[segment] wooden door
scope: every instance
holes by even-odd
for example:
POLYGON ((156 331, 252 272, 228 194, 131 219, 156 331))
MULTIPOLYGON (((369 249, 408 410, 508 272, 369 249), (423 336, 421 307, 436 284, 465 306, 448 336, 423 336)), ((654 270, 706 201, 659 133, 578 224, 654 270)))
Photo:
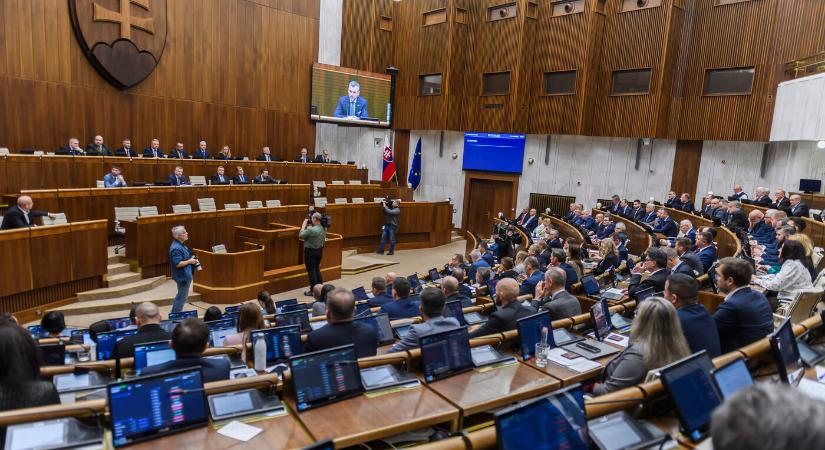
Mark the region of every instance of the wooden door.
POLYGON ((509 181, 493 180, 489 179, 469 178, 469 195, 465 205, 467 221, 465 227, 480 237, 490 237, 492 220, 498 212, 502 212, 508 217, 512 217, 514 190, 514 184, 509 181))
POLYGON ((701 207, 701 198, 697 198, 696 192, 698 181, 698 176, 702 153, 703 141, 689 141, 679 140, 676 144, 676 149, 673 166, 671 189, 677 193, 677 196, 683 193, 689 193, 697 209, 701 207))

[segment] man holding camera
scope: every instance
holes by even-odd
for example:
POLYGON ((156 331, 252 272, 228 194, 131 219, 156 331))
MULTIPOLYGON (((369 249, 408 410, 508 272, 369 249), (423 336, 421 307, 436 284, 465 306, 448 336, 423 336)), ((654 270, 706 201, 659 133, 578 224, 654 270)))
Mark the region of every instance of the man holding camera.
POLYGON ((311 212, 309 216, 303 221, 299 235, 299 239, 304 240, 304 259, 309 281, 309 290, 303 294, 307 296, 312 296, 312 287, 323 282, 320 267, 326 235, 326 229, 322 222, 322 215, 317 212, 311 212))
POLYGON ((384 215, 384 224, 380 241, 380 248, 376 254, 384 254, 384 252, 387 240, 389 240, 390 244, 388 255, 393 255, 396 241, 396 233, 398 222, 398 218, 400 214, 400 201, 387 197, 382 204, 384 215))

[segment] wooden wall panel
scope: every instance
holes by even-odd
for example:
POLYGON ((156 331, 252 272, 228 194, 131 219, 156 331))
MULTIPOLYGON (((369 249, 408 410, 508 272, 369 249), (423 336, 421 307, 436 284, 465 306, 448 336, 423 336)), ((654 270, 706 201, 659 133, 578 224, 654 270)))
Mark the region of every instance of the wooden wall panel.
POLYGON ((83 146, 97 134, 102 134, 112 149, 119 147, 122 138, 130 137, 135 147, 144 148, 152 137, 160 138, 163 149, 171 148, 176 140, 182 140, 188 149, 195 148, 199 139, 206 139, 213 153, 223 144, 230 145, 236 155, 257 156, 262 145, 270 145, 277 156, 294 157, 301 147, 314 148, 315 128, 308 118, 311 64, 317 59, 320 0, 205 0, 196 2, 168 1, 168 39, 160 64, 142 84, 126 92, 117 91, 98 75, 83 54, 72 32, 67 1, 8 0, 0 6, 0 63, 0 107, 16 112, 0 120, 0 144, 14 148, 29 147, 52 149, 62 145, 72 136, 79 137, 83 146))

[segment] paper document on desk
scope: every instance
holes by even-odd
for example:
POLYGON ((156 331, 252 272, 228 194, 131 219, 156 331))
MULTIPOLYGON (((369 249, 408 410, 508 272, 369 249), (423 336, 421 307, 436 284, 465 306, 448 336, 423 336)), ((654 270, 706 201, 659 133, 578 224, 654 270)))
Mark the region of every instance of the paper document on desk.
POLYGON ((227 437, 246 442, 259 434, 263 430, 260 428, 254 427, 238 421, 233 421, 220 429, 218 433, 227 437))
POLYGON ((825 384, 815 381, 803 378, 797 386, 798 390, 802 393, 810 397, 821 401, 825 401, 825 384))
POLYGON ((556 347, 548 350, 547 355, 548 360, 576 372, 581 373, 596 369, 603 367, 600 363, 590 360, 574 353, 568 351, 560 347, 556 347))
POLYGON ((621 289, 617 288, 611 288, 606 290, 602 293, 602 296, 609 295, 614 296, 618 295, 619 296, 623 296, 625 292, 621 289))

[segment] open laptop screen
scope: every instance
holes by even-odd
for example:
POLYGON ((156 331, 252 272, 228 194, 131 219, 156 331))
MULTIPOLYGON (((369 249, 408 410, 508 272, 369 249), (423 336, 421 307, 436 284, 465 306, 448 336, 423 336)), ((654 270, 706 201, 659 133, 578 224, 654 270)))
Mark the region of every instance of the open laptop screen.
POLYGON ((714 409, 719 406, 721 402, 711 381, 710 372, 713 366, 706 352, 702 351, 667 366, 661 370, 661 379, 673 402, 679 416, 683 432, 694 441, 700 440, 703 434, 709 430, 711 415, 714 409))
POLYGON ((365 288, 362 286, 353 289, 352 292, 354 296, 357 301, 368 300, 369 296, 368 298, 365 288))
POLYGON ((534 450, 553 450, 558 449, 589 450, 586 418, 584 412, 583 392, 578 384, 566 389, 553 394, 524 402, 495 414, 495 423, 498 447, 501 450, 529 449, 534 450))
POLYGON ((198 313, 194 309, 190 311, 170 312, 168 316, 168 320, 176 321, 180 321, 189 318, 198 318, 198 313))
POLYGON ((788 318, 770 338, 770 344, 777 368, 782 382, 790 384, 795 384, 800 381, 804 370, 801 357, 791 323, 788 318))
POLYGON ((290 364, 295 391, 296 407, 299 412, 318 406, 357 395, 362 391, 362 384, 357 359, 353 345, 348 345, 331 349, 295 356, 290 359, 290 364))
POLYGON ((548 334, 547 343, 550 348, 555 347, 551 325, 550 315, 550 311, 545 311, 517 320, 517 326, 521 349, 522 356, 525 361, 535 356, 535 345, 541 341, 542 328, 548 328, 548 334))
POLYGON ((97 336, 97 344, 98 360, 104 360, 111 359, 117 342, 127 336, 136 334, 138 332, 137 328, 132 330, 126 330, 98 333, 97 336))
POLYGON ((738 391, 753 385, 753 380, 744 360, 740 358, 733 361, 724 366, 712 371, 713 380, 724 402, 729 399, 738 391))
POLYGON ((582 276, 581 283, 586 295, 591 296, 599 294, 600 290, 599 285, 594 276, 590 275, 582 276))
POLYGON ((473 365, 469 343, 469 337, 466 327, 432 334, 419 337, 419 345, 421 349, 421 358, 426 382, 431 382, 451 376, 471 369, 473 365))
POLYGON ((309 318, 307 310, 297 310, 299 311, 286 312, 275 315, 275 322, 278 327, 292 325, 298 325, 301 327, 301 331, 310 331, 309 318))
POLYGON ((285 361, 291 357, 302 353, 301 336, 300 326, 294 325, 287 326, 255 330, 251 332, 253 349, 260 335, 263 335, 266 343, 267 364, 271 364, 279 362, 285 361))
POLYGON ((464 317, 462 305, 460 300, 455 300, 446 302, 443 311, 443 317, 453 317, 458 321, 461 326, 466 326, 467 323, 464 317))
POLYGON ((608 312, 609 312, 607 301, 604 298, 590 307, 590 315, 594 328, 595 336, 598 341, 602 341, 606 338, 610 331, 611 326, 608 312))
POLYGON ((137 374, 140 374, 144 368, 177 359, 174 350, 170 348, 169 341, 160 341, 157 342, 134 345, 134 369, 137 374))

